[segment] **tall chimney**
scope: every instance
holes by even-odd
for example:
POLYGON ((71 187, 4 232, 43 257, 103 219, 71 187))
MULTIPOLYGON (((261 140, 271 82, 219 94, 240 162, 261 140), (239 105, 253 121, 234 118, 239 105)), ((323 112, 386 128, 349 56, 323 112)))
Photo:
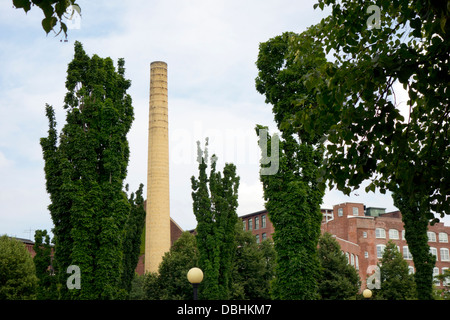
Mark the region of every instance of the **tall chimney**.
POLYGON ((145 246, 145 272, 158 272, 158 268, 163 256, 170 248, 170 212, 169 189, 169 158, 168 135, 168 97, 167 64, 161 61, 155 61, 150 64, 150 92, 149 115, 148 159, 147 194, 145 246))

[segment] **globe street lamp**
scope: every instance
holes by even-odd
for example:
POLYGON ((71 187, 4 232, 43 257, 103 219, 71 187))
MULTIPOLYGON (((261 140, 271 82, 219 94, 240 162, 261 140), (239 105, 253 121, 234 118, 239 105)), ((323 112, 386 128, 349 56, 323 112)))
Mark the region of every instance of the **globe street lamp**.
POLYGON ((197 300, 198 299, 197 295, 198 285, 202 282, 203 278, 203 274, 202 270, 196 267, 194 267, 189 270, 187 274, 188 281, 192 284, 193 288, 193 294, 194 300, 197 300))
POLYGON ((366 299, 368 299, 372 297, 372 291, 369 289, 365 289, 363 292, 363 297, 366 299))

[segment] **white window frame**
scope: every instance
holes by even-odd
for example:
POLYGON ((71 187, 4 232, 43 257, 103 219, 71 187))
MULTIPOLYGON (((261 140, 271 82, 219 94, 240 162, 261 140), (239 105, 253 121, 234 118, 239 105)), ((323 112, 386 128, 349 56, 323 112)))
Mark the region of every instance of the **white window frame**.
POLYGON ((358 216, 359 214, 359 208, 357 207, 352 207, 352 212, 354 216, 358 216))
POLYGON ((434 267, 433 270, 433 278, 434 282, 436 285, 440 285, 440 280, 435 277, 437 276, 441 273, 439 273, 439 269, 438 267, 434 267))
POLYGON ((341 217, 343 216, 343 208, 338 208, 338 216, 341 217))
POLYGON ((450 256, 449 249, 447 248, 440 248, 440 253, 441 261, 450 261, 450 256))
POLYGON ((430 247, 430 253, 434 255, 436 257, 436 261, 438 261, 437 248, 433 247, 430 247))
POLYGON ((377 244, 379 245, 376 245, 377 258, 381 259, 382 257, 386 246, 382 244, 377 244))
POLYGON ((403 258, 406 260, 412 260, 412 255, 410 251, 409 252, 409 247, 407 246, 403 246, 403 258))
POLYGON ((431 242, 436 242, 436 233, 431 231, 427 231, 428 241, 431 242))
POLYGON ((386 238, 386 234, 385 229, 381 228, 376 228, 375 231, 375 237, 378 239, 384 239, 386 238))
MULTIPOLYGON (((443 284, 445 286, 450 286, 450 280, 448 277, 444 279, 443 284)), ((448 267, 444 267, 440 270, 442 270, 442 274, 446 273, 445 272, 445 270, 449 269, 448 267)))
POLYGON ((399 240, 399 233, 397 229, 389 229, 389 239, 398 240, 399 240))
POLYGON ((444 232, 440 232, 439 235, 439 242, 442 243, 448 243, 448 234, 444 232))

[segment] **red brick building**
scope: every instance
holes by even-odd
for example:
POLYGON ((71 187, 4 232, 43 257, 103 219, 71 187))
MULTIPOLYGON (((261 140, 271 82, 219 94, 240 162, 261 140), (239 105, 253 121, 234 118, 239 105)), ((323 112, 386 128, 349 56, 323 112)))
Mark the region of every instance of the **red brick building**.
MULTIPOLYGON (((410 271, 415 272, 412 256, 405 239, 401 213, 397 211, 386 213, 384 208, 366 207, 361 203, 348 203, 337 204, 331 209, 321 209, 323 216, 321 228, 322 233, 328 232, 335 236, 347 258, 349 263, 357 269, 361 278, 362 288, 366 288, 366 278, 369 266, 376 266, 382 255, 387 242, 391 240, 397 245, 404 258, 410 266, 410 271)), ((440 274, 450 267, 450 227, 437 222, 434 226, 429 226, 428 234, 430 250, 436 257, 436 262, 434 270, 435 275, 440 274)), ((255 236, 257 241, 271 239, 274 229, 266 210, 241 216, 244 230, 250 230, 255 236)), ((436 287, 444 285, 436 280, 436 287)))
MULTIPOLYGON (((334 235, 340 244, 342 250, 347 256, 351 264, 359 271, 363 287, 365 287, 367 274, 369 266, 376 266, 383 253, 386 244, 390 240, 395 243, 410 267, 410 273, 415 271, 412 257, 405 239, 405 232, 400 211, 385 213, 383 208, 366 208, 362 203, 345 203, 333 206, 333 213, 323 219, 322 226, 322 232, 328 232, 334 235)), ((442 223, 437 223, 428 227, 428 235, 430 252, 436 256, 436 262, 434 270, 434 275, 440 274, 450 267, 450 246, 449 242, 450 228, 442 223)), ((435 281, 436 286, 439 287, 443 285, 440 281, 435 281)))

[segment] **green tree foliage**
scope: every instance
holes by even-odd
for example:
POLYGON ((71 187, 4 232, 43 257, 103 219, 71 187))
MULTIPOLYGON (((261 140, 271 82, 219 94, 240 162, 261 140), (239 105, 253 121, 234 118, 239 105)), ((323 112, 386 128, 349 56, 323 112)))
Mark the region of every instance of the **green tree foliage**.
POLYGON ((250 231, 244 231, 242 227, 242 223, 240 220, 236 226, 236 253, 233 262, 232 287, 231 292, 231 299, 243 300, 246 299, 252 300, 261 299, 270 299, 270 285, 274 275, 275 252, 273 244, 270 240, 265 240, 258 244, 256 243, 256 239, 250 231))
POLYGON ((56 25, 59 23, 60 27, 58 34, 62 31, 64 32, 65 36, 67 36, 67 25, 62 21, 65 16, 67 17, 67 9, 70 7, 80 13, 81 9, 79 5, 75 3, 75 0, 13 0, 13 5, 18 9, 23 9, 26 13, 31 10, 31 6, 36 6, 40 8, 44 14, 45 17, 42 21, 42 26, 47 35, 50 31, 55 30, 56 25))
MULTIPOLYGON (((276 253, 275 279, 272 284, 272 294, 274 299, 318 299, 317 284, 319 262, 316 250, 320 233, 320 226, 322 218, 320 207, 324 191, 318 185, 318 170, 322 157, 322 148, 317 148, 310 144, 300 143, 292 136, 286 134, 285 141, 280 141, 279 168, 277 173, 273 175, 261 175, 266 209, 275 230, 273 236, 276 253)), ((269 137, 267 141, 267 149, 270 150, 273 138, 269 137)), ((265 127, 257 126, 257 132, 265 127)))
POLYGON ((348 264, 348 260, 345 255, 341 250, 339 243, 334 239, 332 235, 328 233, 324 233, 319 240, 318 252, 320 263, 319 292, 322 300, 342 300, 354 298, 358 292, 360 285, 360 279, 358 273, 354 267, 348 264))
POLYGON ((38 280, 38 285, 36 295, 37 300, 51 300, 58 299, 58 291, 54 274, 54 270, 52 267, 52 246, 50 242, 50 238, 46 230, 36 230, 34 238, 35 242, 33 249, 35 253, 33 260, 38 280))
MULTIPOLYGON (((425 2, 419 0, 399 1, 382 1, 375 6, 380 10, 381 28, 368 27, 371 16, 367 11, 369 4, 363 5, 358 1, 319 0, 315 7, 331 6, 331 15, 299 35, 290 33, 282 37, 287 45, 280 52, 274 51, 277 63, 272 69, 260 69, 260 73, 291 74, 297 85, 303 84, 307 90, 299 92, 292 104, 296 112, 284 118, 279 127, 294 131, 300 129, 327 139, 325 160, 322 170, 322 181, 348 194, 365 180, 371 180, 365 191, 374 191, 377 187, 383 194, 387 190, 393 192, 396 205, 402 212, 406 233, 412 235, 421 231, 420 240, 426 235, 425 225, 437 214, 443 216, 450 213, 447 198, 450 191, 449 106, 448 84, 450 80, 449 63, 449 8, 445 1, 425 2), (402 117, 393 87, 397 81, 408 91, 407 106, 409 110, 407 117, 402 117), (325 53, 332 57, 333 63, 326 61, 325 53)), ((432 260, 423 252, 428 252, 428 246, 425 242, 411 238, 408 242, 417 268, 416 279, 419 299, 431 299, 432 260)), ((283 79, 274 78, 275 82, 283 83, 283 79)))
MULTIPOLYGON (((317 288, 317 278, 319 266, 316 249, 320 233, 321 214, 319 210, 325 188, 319 184, 319 171, 323 156, 323 135, 309 130, 309 121, 302 125, 292 125, 292 120, 306 109, 316 108, 317 102, 316 97, 308 94, 308 88, 297 76, 326 61, 324 54, 316 55, 314 60, 301 64, 296 62, 295 57, 290 54, 290 43, 293 33, 285 33, 260 44, 257 65, 259 72, 255 81, 258 92, 265 95, 266 102, 272 105, 275 120, 284 140, 280 142, 279 161, 279 171, 273 175, 261 175, 266 203, 266 208, 275 229, 274 238, 275 248, 277 253, 276 278, 273 284, 273 297, 279 299, 313 299, 318 297, 317 288), (303 104, 295 103, 302 98, 303 104)), ((268 146, 262 146, 262 155, 266 155, 268 150, 272 150, 271 145, 273 138, 268 138, 268 146)), ((257 126, 257 134, 265 127, 257 126)))
POLYGON ((192 286, 187 279, 187 274, 190 269, 198 266, 199 253, 196 242, 196 237, 186 230, 164 256, 158 270, 158 273, 149 273, 145 275, 144 286, 145 298, 153 300, 193 300, 193 291, 192 286))
POLYGON ((129 198, 131 209, 124 227, 123 254, 123 259, 122 286, 127 292, 131 292, 131 285, 135 274, 135 270, 139 260, 141 243, 142 241, 142 233, 144 228, 146 212, 144 207, 143 188, 143 184, 140 184, 139 188, 136 192, 136 194, 132 193, 129 198))
POLYGON ((235 252, 235 226, 237 222, 237 215, 239 178, 236 174, 236 167, 232 164, 225 164, 222 174, 216 171, 216 164, 217 158, 214 154, 211 158, 211 166, 209 178, 206 174, 208 154, 207 150, 208 138, 203 152, 200 147, 200 142, 197 142, 198 148, 199 178, 192 176, 191 181, 192 188, 193 210, 197 220, 197 244, 200 255, 199 260, 199 267, 204 271, 204 278, 200 295, 204 299, 228 299, 230 295, 232 266, 232 262, 235 252))
POLYGON ((0 236, 0 300, 24 300, 35 299, 36 295, 36 289, 38 280, 35 273, 35 267, 31 255, 26 248, 23 243, 15 239, 10 238, 5 235, 0 236))
POLYGON ((386 245, 380 264, 381 280, 381 288, 377 295, 378 298, 389 300, 407 300, 416 298, 415 284, 413 275, 409 274, 408 263, 404 260, 402 255, 398 250, 397 245, 390 240, 386 245))
POLYGON ((443 282, 443 289, 436 290, 437 292, 436 291, 437 298, 446 300, 450 300, 450 269, 446 269, 443 273, 438 275, 437 278, 438 280, 443 282))
POLYGON ((124 231, 132 207, 123 188, 123 181, 126 177, 129 157, 129 148, 126 136, 131 127, 134 115, 130 95, 125 92, 132 83, 124 78, 124 59, 119 59, 117 72, 110 57, 103 59, 95 55, 90 58, 83 49, 82 44, 76 41, 74 59, 68 64, 66 87, 68 91, 65 97, 66 122, 60 134, 58 142, 54 109, 47 105, 46 112, 49 122, 48 137, 41 139, 45 168, 46 186, 51 202, 49 209, 54 225, 53 233, 55 237, 55 263, 63 299, 111 299, 124 297, 126 291, 121 289, 123 265, 123 242, 126 235, 124 231), (69 265, 79 266, 81 273, 81 289, 68 290, 66 286, 66 271, 69 265))

